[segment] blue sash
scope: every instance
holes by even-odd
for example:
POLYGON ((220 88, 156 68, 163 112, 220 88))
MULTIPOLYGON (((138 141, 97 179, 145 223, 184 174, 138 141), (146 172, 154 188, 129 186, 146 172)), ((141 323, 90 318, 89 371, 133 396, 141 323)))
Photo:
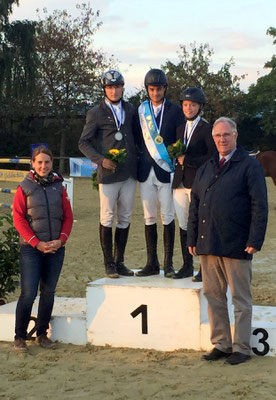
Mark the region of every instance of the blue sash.
POLYGON ((174 167, 171 159, 170 158, 164 143, 156 143, 155 139, 158 135, 159 131, 156 124, 155 118, 152 114, 150 107, 149 101, 147 100, 140 105, 138 112, 139 114, 140 123, 144 138, 145 144, 151 156, 158 165, 163 169, 168 172, 174 172, 174 167))

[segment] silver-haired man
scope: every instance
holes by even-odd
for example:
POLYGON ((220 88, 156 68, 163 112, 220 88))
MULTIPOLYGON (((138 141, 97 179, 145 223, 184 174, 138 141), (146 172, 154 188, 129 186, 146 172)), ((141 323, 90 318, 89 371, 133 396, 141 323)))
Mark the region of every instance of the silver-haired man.
POLYGON ((198 170, 192 189, 192 198, 189 215, 187 244, 192 255, 199 255, 202 268, 203 282, 203 290, 208 302, 208 310, 211 332, 211 341, 214 347, 211 352, 203 356, 204 360, 213 361, 225 358, 227 363, 233 365, 242 363, 250 359, 251 350, 250 345, 252 310, 251 282, 252 270, 252 255, 261 249, 264 239, 266 229, 268 212, 266 184, 262 168, 256 159, 250 157, 244 149, 237 145, 238 134, 235 122, 228 118, 222 117, 215 121, 212 133, 217 149, 217 153, 198 170), (231 291, 234 306, 235 324, 234 336, 232 340, 228 311, 226 293, 228 284, 231 291))

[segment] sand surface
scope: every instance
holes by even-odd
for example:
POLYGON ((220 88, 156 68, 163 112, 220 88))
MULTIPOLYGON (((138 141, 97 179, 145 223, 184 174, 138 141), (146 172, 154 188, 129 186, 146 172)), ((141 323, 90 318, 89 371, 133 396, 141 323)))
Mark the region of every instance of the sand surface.
MULTIPOLYGON (((135 399, 191 399, 198 400, 207 398, 216 400, 223 399, 253 399, 276 400, 276 357, 255 357, 248 363, 233 367, 221 361, 214 363, 203 362, 200 358, 203 353, 191 351, 161 352, 150 350, 139 350, 120 348, 66 345, 58 343, 55 350, 44 350, 30 342, 28 355, 16 355, 10 343, 2 343, 0 345, 0 400, 79 399, 110 399, 114 400, 135 399)), ((56 292, 57 296, 84 297, 87 282, 103 277, 102 254, 98 239, 99 212, 98 207, 98 194, 92 187, 88 179, 75 179, 74 188, 74 226, 70 240, 67 245, 65 262, 56 292)), ((254 304, 276 305, 276 264, 275 260, 276 240, 276 188, 268 177, 269 207, 269 222, 266 239, 262 252, 258 253, 254 258, 252 291, 254 304)), ((143 218, 138 189, 134 209, 125 260, 127 265, 132 268, 143 268, 146 259, 143 218)), ((177 228, 174 263, 177 270, 181 263, 180 247, 177 228)), ((159 230, 159 254, 162 261, 162 231, 159 230)), ((0 193, 0 202, 10 202, 11 197, 7 199, 7 195, 0 193)), ((19 291, 9 297, 9 301, 16 300, 19 291)), ((9 184, 10 189, 17 184, 9 184)), ((199 260, 195 260, 196 267, 199 260)))

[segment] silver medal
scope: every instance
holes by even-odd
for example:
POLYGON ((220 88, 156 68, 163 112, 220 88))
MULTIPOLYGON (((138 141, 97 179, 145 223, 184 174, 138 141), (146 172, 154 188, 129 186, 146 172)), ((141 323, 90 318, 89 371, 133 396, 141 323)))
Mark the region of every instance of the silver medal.
POLYGON ((123 136, 121 132, 119 131, 117 131, 115 135, 115 139, 118 141, 122 140, 123 138, 123 136))

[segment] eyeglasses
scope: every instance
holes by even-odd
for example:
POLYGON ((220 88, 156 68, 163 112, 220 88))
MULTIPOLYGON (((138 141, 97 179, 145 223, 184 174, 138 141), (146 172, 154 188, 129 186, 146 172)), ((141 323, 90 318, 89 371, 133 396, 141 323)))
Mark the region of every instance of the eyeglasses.
POLYGON ((223 134, 217 134, 213 135, 213 138, 217 140, 220 139, 228 139, 233 135, 234 137, 235 133, 225 133, 223 134))

